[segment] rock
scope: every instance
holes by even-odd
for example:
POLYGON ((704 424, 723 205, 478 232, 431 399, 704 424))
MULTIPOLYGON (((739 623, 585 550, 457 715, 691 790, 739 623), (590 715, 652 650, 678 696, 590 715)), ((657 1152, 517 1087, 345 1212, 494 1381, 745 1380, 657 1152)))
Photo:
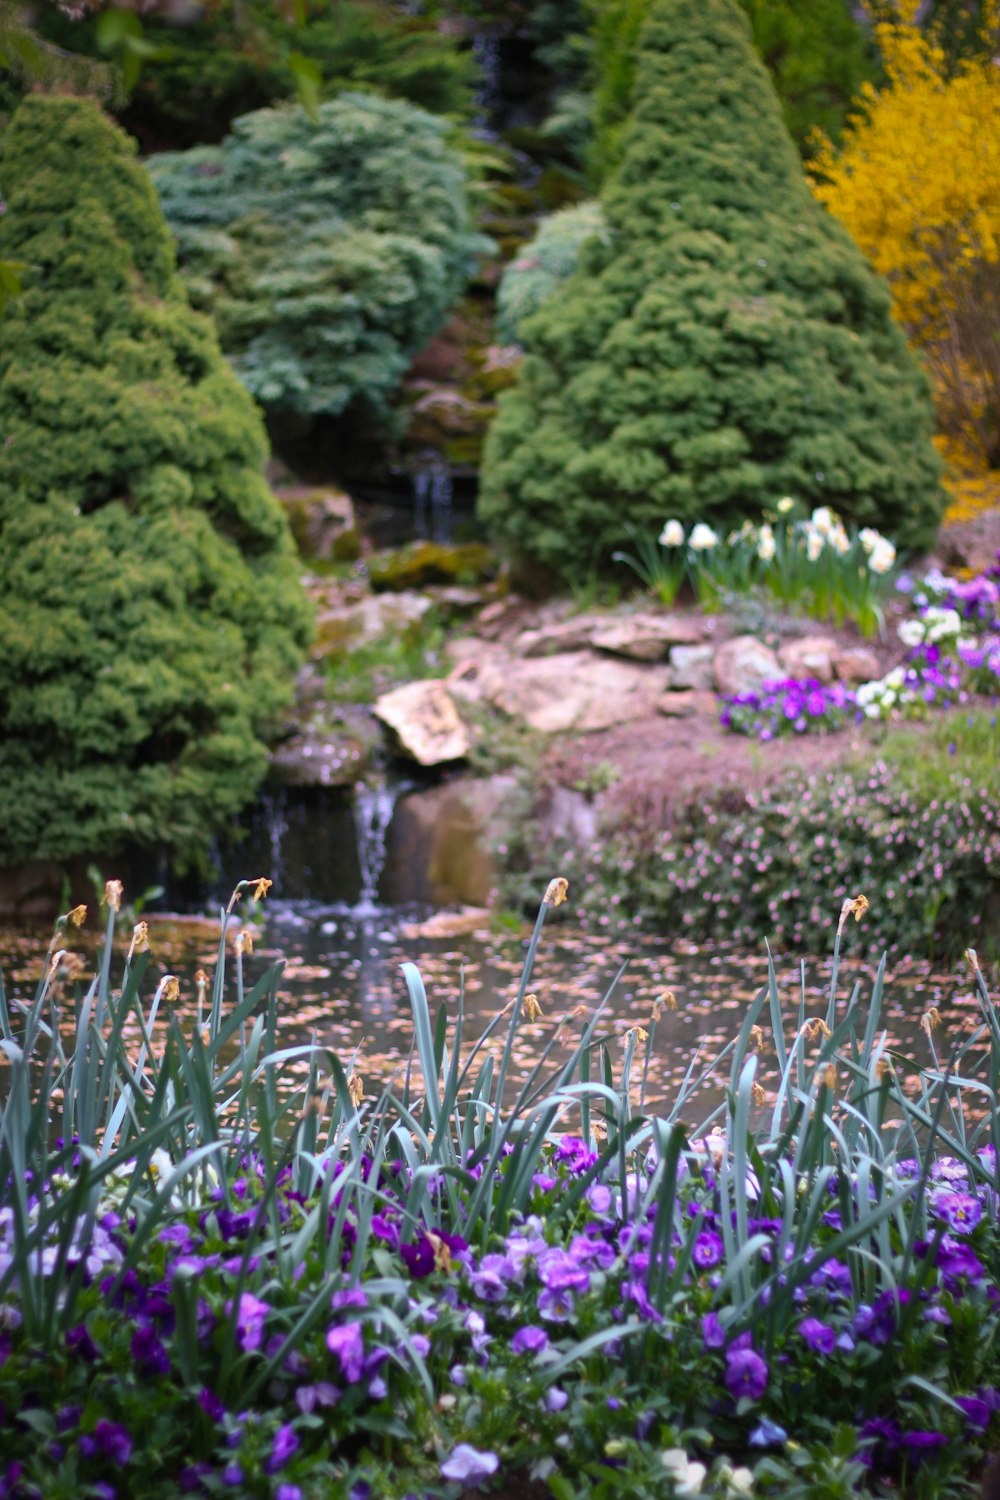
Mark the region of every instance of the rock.
POLYGON ((715 716, 718 710, 718 702, 712 691, 691 690, 672 691, 665 694, 658 700, 656 705, 658 712, 668 717, 690 717, 696 715, 715 716))
POLYGON ((462 759, 466 756, 470 747, 469 734, 444 683, 438 679, 411 682, 379 697, 372 709, 376 717, 394 731, 404 751, 421 765, 434 766, 462 759))
POLYGON ((946 570, 967 569, 974 574, 983 573, 996 563, 1000 554, 1000 496, 991 475, 991 480, 984 480, 978 486, 968 483, 962 489, 979 491, 977 503, 983 507, 977 512, 960 521, 946 522, 939 534, 937 545, 941 561, 946 570))
POLYGON ((368 595, 355 602, 327 608, 318 613, 316 642, 311 650, 314 659, 351 650, 418 625, 432 606, 432 600, 419 593, 410 591, 391 595, 368 595))
POLYGON ((0 870, 0 914, 26 918, 39 918, 50 922, 65 906, 60 904, 65 874, 64 868, 56 861, 32 861, 0 870))
POLYGON ((434 584, 468 583, 495 576, 497 569, 497 560, 487 547, 479 543, 447 544, 424 540, 414 542, 397 551, 373 554, 367 561, 369 579, 374 590, 394 592, 434 584))
POLYGON ((271 767, 277 778, 287 786, 305 787, 316 786, 351 786, 363 775, 368 758, 367 748, 360 742, 342 734, 325 734, 321 737, 308 729, 304 733, 294 736, 276 748, 271 755, 271 767))
POLYGON ((448 686, 458 695, 488 702, 542 734, 574 730, 583 733, 609 728, 652 713, 663 684, 661 675, 637 664, 594 656, 588 652, 569 652, 540 659, 520 659, 509 655, 500 647, 483 642, 479 650, 458 665, 448 679, 448 686))
POLYGON ((277 495, 285 509, 293 535, 302 557, 308 561, 329 562, 352 562, 360 556, 360 538, 352 499, 346 492, 336 489, 310 489, 303 486, 277 490, 277 495))
POLYGON ((805 679, 812 678, 824 684, 833 680, 833 655, 838 649, 836 641, 829 637, 810 636, 784 642, 778 650, 778 659, 784 674, 789 678, 805 679))
POLYGON ((866 648, 849 648, 836 646, 832 659, 833 670, 839 680, 852 683, 863 682, 878 679, 881 675, 881 668, 878 658, 874 652, 866 648))
POLYGON ((487 905, 497 876, 492 848, 517 786, 516 778, 505 774, 483 779, 459 778, 409 794, 398 801, 390 828, 388 856, 382 887, 385 898, 396 905, 412 901, 427 901, 439 904, 463 904, 482 909, 487 905))
POLYGON ((710 645, 675 645, 670 650, 667 685, 670 689, 683 690, 711 691, 713 683, 713 662, 716 649, 710 645))
POLYGON ((775 653, 754 637, 745 635, 732 638, 717 649, 714 661, 714 677, 718 692, 727 695, 757 691, 766 682, 780 680, 784 674, 775 653))
POLYGON ((631 616, 610 622, 592 633, 591 643, 596 649, 641 661, 656 661, 665 659, 671 647, 682 645, 691 646, 702 641, 702 631, 697 622, 669 615, 644 614, 631 616))
POLYGON ((562 843, 580 851, 594 844, 598 836, 598 820, 596 806, 587 795, 568 787, 555 785, 538 812, 538 843, 541 848, 562 843))
POLYGON ((403 940, 442 939, 488 931, 490 923, 490 912, 485 906, 472 907, 464 906, 457 912, 438 912, 424 922, 405 924, 399 929, 399 937, 403 940))
POLYGON ((511 648, 518 656, 530 659, 541 658, 564 652, 587 650, 592 643, 594 632, 602 627, 604 621, 602 617, 581 615, 565 620, 552 622, 524 631, 511 642, 511 648))
POLYGON ((426 592, 434 606, 444 615, 450 617, 460 617, 468 615, 480 609, 484 600, 484 589, 461 585, 446 585, 442 586, 429 587, 426 592))

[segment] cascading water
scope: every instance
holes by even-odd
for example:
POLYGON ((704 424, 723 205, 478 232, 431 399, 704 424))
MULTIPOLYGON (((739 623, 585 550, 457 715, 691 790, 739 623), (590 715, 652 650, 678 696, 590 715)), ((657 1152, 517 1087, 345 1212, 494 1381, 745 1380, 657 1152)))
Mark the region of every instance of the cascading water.
POLYGON ((478 68, 480 80, 474 94, 474 110, 473 133, 482 138, 495 139, 495 133, 492 128, 493 119, 500 96, 500 49, 498 37, 494 31, 475 34, 472 43, 472 53, 478 68))
POLYGON ((378 887, 386 856, 386 839, 399 789, 384 782, 370 787, 361 782, 355 788, 353 809, 360 880, 360 890, 353 914, 359 917, 374 915, 378 910, 378 887))
POLYGON ((429 537, 436 542, 450 542, 452 527, 452 481, 449 469, 440 455, 431 455, 413 475, 414 530, 417 536, 425 539, 429 537))

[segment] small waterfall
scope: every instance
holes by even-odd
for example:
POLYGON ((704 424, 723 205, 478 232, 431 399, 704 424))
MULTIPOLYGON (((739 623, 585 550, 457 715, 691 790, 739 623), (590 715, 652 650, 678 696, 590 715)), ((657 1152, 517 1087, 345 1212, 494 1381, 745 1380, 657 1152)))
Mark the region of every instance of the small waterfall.
POLYGON ((284 871, 283 854, 283 842, 288 831, 287 796, 286 791, 282 788, 272 793, 264 793, 260 803, 260 814, 269 860, 267 874, 279 892, 282 888, 284 871))
POLYGON ((356 916, 373 915, 378 909, 378 887, 386 856, 386 839, 399 789, 383 783, 370 787, 360 782, 355 788, 353 809, 357 844, 357 854, 361 880, 358 899, 353 910, 356 916))
POLYGON ((500 47, 496 32, 489 31, 476 34, 472 42, 472 52, 480 74, 480 80, 474 92, 474 109, 473 130, 475 134, 490 139, 494 138, 492 123, 500 97, 500 47))
POLYGON ((421 468, 414 473, 413 480, 414 527, 417 537, 424 539, 429 538, 438 542, 450 542, 452 529, 452 480, 448 466, 439 455, 433 454, 428 457, 421 468))

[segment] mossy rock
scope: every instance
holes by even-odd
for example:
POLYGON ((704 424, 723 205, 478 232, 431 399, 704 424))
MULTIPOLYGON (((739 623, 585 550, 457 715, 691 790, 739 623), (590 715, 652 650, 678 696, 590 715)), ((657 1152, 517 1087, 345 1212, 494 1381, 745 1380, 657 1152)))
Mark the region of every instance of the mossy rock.
POLYGON ((290 488, 277 492, 285 510, 291 531, 302 558, 311 563, 333 564, 354 562, 361 554, 361 539, 351 498, 343 491, 327 489, 290 488))
POLYGON ((401 549, 372 556, 367 563, 371 587, 378 591, 399 591, 431 584, 478 581, 495 577, 498 569, 497 558, 484 544, 468 543, 453 545, 429 541, 417 541, 401 549))

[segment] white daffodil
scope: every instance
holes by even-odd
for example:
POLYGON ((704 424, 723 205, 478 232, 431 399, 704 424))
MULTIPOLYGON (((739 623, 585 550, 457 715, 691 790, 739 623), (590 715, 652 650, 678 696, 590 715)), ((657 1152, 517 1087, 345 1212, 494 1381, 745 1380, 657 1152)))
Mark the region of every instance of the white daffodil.
POLYGON ((862 528, 859 533, 859 539, 866 553, 871 554, 882 540, 881 534, 875 528, 862 528))
POLYGON ((823 550, 825 542, 824 536, 814 525, 809 525, 806 529, 806 551, 807 559, 811 562, 817 561, 823 550))
POLYGON ((717 533, 707 523, 696 523, 690 535, 689 544, 692 550, 697 552, 710 550, 718 545, 719 538, 717 533))
POLYGON ((672 519, 666 522, 659 537, 660 546, 675 548, 682 546, 684 542, 684 530, 680 520, 672 519))
POLYGON ((788 495, 778 500, 776 508, 779 514, 786 515, 794 509, 795 503, 794 499, 788 495))
POLYGON ((830 507, 821 507, 814 510, 811 517, 811 526, 824 538, 829 537, 839 523, 839 519, 830 507))
POLYGON ((768 524, 764 524, 760 530, 757 541, 757 554, 761 561, 767 562, 774 558, 775 552, 775 539, 772 527, 768 524))
POLYGON ((869 565, 872 571, 878 574, 884 574, 890 571, 896 561, 896 551, 894 545, 884 537, 880 537, 877 543, 869 555, 869 565))

